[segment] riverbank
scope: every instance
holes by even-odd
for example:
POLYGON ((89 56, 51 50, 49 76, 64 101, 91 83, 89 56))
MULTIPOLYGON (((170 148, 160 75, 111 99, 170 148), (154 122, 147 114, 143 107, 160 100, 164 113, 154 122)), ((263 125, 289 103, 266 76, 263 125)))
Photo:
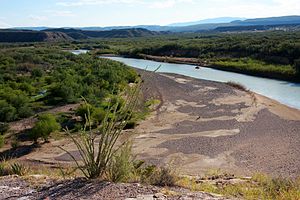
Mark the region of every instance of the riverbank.
MULTIPOLYGON (((177 183, 182 187, 168 188, 167 192, 165 188, 138 184, 117 184, 105 182, 89 181, 81 179, 67 179, 62 175, 64 180, 52 178, 48 176, 39 174, 25 177, 5 177, 0 180, 0 186, 7 197, 15 197, 42 198, 51 197, 59 199, 67 199, 75 197, 79 199, 97 199, 101 197, 107 199, 124 199, 128 198, 137 199, 161 196, 165 199, 191 198, 198 199, 225 199, 221 197, 201 192, 192 192, 184 187, 203 191, 211 192, 210 188, 221 188, 225 190, 214 190, 219 193, 242 196, 248 194, 249 190, 257 192, 257 187, 262 187, 263 195, 267 194, 265 190, 267 186, 256 186, 260 183, 248 177, 258 173, 265 173, 274 177, 295 178, 300 176, 300 148, 300 111, 281 104, 269 98, 243 90, 238 89, 228 84, 191 78, 181 75, 166 73, 155 73, 137 69, 143 80, 142 90, 144 99, 156 99, 158 103, 149 117, 140 123, 135 130, 126 130, 125 135, 131 136, 133 147, 133 151, 137 159, 145 160, 149 164, 154 164, 160 166, 168 166, 182 177, 187 177, 177 183), (229 179, 219 180, 219 174, 226 174, 234 178, 229 179), (211 183, 199 178, 211 173, 211 183), (192 178, 195 182, 190 182, 188 177, 192 178), (239 192, 235 192, 235 187, 239 188, 239 192), (233 189, 226 191, 226 187, 233 189), (91 191, 83 194, 87 190, 91 191)), ((58 140, 53 140, 32 151, 21 157, 16 158, 16 161, 27 164, 31 169, 42 170, 38 172, 51 173, 45 169, 55 170, 59 166, 72 166, 72 159, 57 146, 63 147, 75 155, 79 155, 76 147, 69 139, 65 138, 58 140)), ((285 187, 281 185, 277 187, 285 187)))
POLYGON ((148 119, 141 123, 136 130, 138 134, 134 139, 134 150, 139 158, 158 165, 165 165, 170 163, 184 174, 196 175, 205 173, 207 170, 218 169, 231 172, 245 176, 260 172, 274 176, 295 177, 300 175, 299 147, 300 143, 300 111, 286 106, 268 98, 255 94, 255 98, 248 92, 239 90, 226 84, 196 79, 174 74, 159 74, 138 70, 141 74, 144 81, 143 91, 146 98, 160 99, 161 105, 148 119))
MULTIPOLYGON (((299 147, 300 143, 300 111, 281 104, 271 99, 239 89, 224 83, 191 78, 181 75, 165 73, 155 73, 137 69, 144 81, 142 89, 145 100, 154 99, 159 101, 156 108, 146 120, 142 121, 136 129, 126 131, 127 134, 135 133, 132 138, 133 144, 133 150, 138 159, 144 160, 148 163, 163 166, 170 165, 183 175, 203 175, 208 171, 217 169, 241 176, 250 176, 258 172, 265 173, 272 176, 293 177, 300 176, 300 151, 299 147)), ((32 151, 17 159, 28 164, 44 163, 55 167, 58 163, 71 164, 72 160, 66 153, 57 147, 62 146, 76 155, 77 150, 75 145, 68 139, 54 140, 44 145, 36 151, 32 151)))
MULTIPOLYGON (((225 65, 221 63, 223 62, 217 63, 219 62, 214 62, 210 63, 210 62, 195 58, 174 57, 162 56, 155 56, 143 54, 139 54, 136 58, 143 58, 141 59, 151 60, 159 62, 164 62, 178 64, 187 64, 196 65, 200 67, 205 67, 225 71, 238 73, 248 75, 259 77, 268 78, 286 81, 298 83, 300 83, 300 78, 295 75, 291 73, 287 73, 283 74, 282 72, 278 71, 274 71, 266 69, 267 71, 256 69, 258 68, 243 67, 232 65, 225 65)), ((127 56, 125 57, 129 57, 131 56, 127 56)))

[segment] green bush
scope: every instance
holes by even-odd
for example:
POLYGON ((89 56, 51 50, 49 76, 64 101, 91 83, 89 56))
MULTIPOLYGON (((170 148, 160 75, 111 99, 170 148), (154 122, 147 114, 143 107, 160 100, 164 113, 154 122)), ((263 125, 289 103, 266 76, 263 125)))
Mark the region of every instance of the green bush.
POLYGON ((7 122, 15 120, 17 117, 16 108, 11 105, 7 103, 8 102, 4 100, 0 100, 0 121, 3 122, 7 122))
POLYGON ((239 83, 230 81, 226 83, 228 85, 232 87, 242 91, 247 91, 245 92, 250 91, 246 88, 247 87, 239 83))
POLYGON ((6 165, 7 164, 3 161, 1 161, 0 164, 0 176, 6 176, 10 174, 10 172, 6 165))
POLYGON ((31 73, 34 78, 41 77, 43 76, 43 70, 39 68, 34 68, 36 69, 33 69, 31 73))
POLYGON ((87 116, 91 116, 91 112, 92 114, 94 110, 94 106, 90 105, 92 104, 85 103, 83 104, 82 104, 76 109, 75 113, 76 115, 81 117, 84 121, 85 123, 86 121, 87 116))
MULTIPOLYGON (((0 122, 8 122, 31 116, 37 111, 44 110, 46 104, 51 105, 61 105, 78 102, 82 96, 86 97, 92 105, 99 105, 104 98, 113 95, 114 92, 125 86, 130 82, 137 78, 137 73, 132 69, 120 63, 87 55, 81 55, 77 56, 63 51, 60 51, 55 48, 37 46, 36 48, 19 48, 17 44, 14 48, 1 48, 0 67, 0 122), (31 72, 31 76, 27 75, 31 72)), ((98 111, 95 115, 95 121, 100 122, 103 117, 103 111, 98 111)))
POLYGON ((30 117, 33 113, 32 109, 27 105, 23 106, 18 109, 18 117, 21 118, 25 118, 30 117))
POLYGON ((97 108, 87 103, 83 103, 85 104, 82 104, 77 108, 75 112, 77 116, 80 116, 83 120, 84 123, 86 123, 86 117, 89 116, 92 118, 90 119, 93 124, 97 125, 101 124, 102 120, 104 120, 106 113, 106 111, 102 108, 97 108))
POLYGON ((15 175, 23 176, 28 172, 27 167, 25 167, 25 165, 19 163, 15 163, 9 164, 9 163, 5 161, 1 161, 0 164, 0 176, 15 175))
POLYGON ((107 175, 109 180, 113 182, 124 182, 128 181, 131 177, 134 170, 133 159, 132 157, 131 146, 130 144, 127 144, 121 148, 113 157, 109 165, 107 175))
POLYGON ((298 59, 294 61, 294 67, 299 77, 300 75, 300 59, 298 59))
POLYGON ((32 140, 33 140, 36 144, 39 138, 43 138, 45 142, 47 142, 50 134, 55 131, 59 130, 61 128, 59 123, 57 123, 56 118, 51 114, 43 114, 38 117, 38 121, 33 128, 30 133, 30 136, 32 140))
POLYGON ((14 163, 10 165, 11 170, 11 174, 15 174, 20 176, 24 176, 26 174, 27 170, 27 168, 22 164, 18 163, 14 163))
MULTIPOLYGON (((83 163, 79 163, 75 157, 68 151, 62 148, 74 161, 85 177, 89 179, 102 178, 109 170, 110 165, 115 167, 120 166, 124 169, 120 169, 118 175, 111 175, 110 178, 117 181, 125 179, 124 173, 128 171, 129 167, 125 166, 128 164, 128 155, 126 151, 118 153, 118 150, 121 146, 117 144, 118 138, 122 135, 124 128, 131 117, 133 111, 137 103, 140 89, 140 82, 134 87, 129 89, 128 93, 121 95, 126 95, 127 103, 119 107, 119 102, 112 104, 106 111, 105 117, 98 129, 94 131, 91 127, 90 115, 87 115, 87 119, 86 126, 89 130, 83 129, 79 135, 79 137, 74 137, 67 129, 66 133, 71 137, 79 152, 83 163), (119 157, 123 157, 121 162, 117 158, 119 157)), ((121 99, 120 95, 115 99, 121 99)), ((88 103, 85 107, 89 107, 88 103)), ((88 109, 86 113, 90 113, 88 109)))
POLYGON ((135 119, 132 119, 129 121, 128 122, 124 128, 125 130, 130 129, 134 129, 138 124, 135 119))
POLYGON ((5 143, 4 136, 0 135, 0 148, 2 148, 3 147, 5 143))
POLYGON ((91 114, 91 115, 93 122, 95 122, 98 126, 98 124, 102 124, 100 123, 104 120, 106 113, 106 111, 104 109, 100 108, 95 108, 91 114))
POLYGON ((11 147, 14 149, 18 148, 20 146, 20 142, 16 136, 14 136, 11 141, 11 147))
POLYGON ((175 186, 176 182, 178 178, 175 174, 170 168, 162 167, 163 168, 158 168, 150 177, 150 183, 153 185, 165 187, 166 186, 175 186))
POLYGON ((9 124, 4 122, 0 122, 0 135, 4 135, 9 129, 9 124))

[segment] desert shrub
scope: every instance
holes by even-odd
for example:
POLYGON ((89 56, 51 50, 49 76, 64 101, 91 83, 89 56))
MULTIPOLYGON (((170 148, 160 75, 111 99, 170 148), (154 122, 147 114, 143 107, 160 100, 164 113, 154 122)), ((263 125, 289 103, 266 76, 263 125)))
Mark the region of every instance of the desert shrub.
POLYGON ((19 89, 26 92, 27 94, 32 95, 33 95, 33 94, 35 90, 35 86, 34 88, 31 84, 27 83, 22 83, 18 86, 18 90, 19 89))
POLYGON ((84 103, 82 104, 77 108, 75 112, 77 116, 80 116, 84 121, 86 124, 86 120, 87 116, 91 115, 92 111, 93 113, 94 108, 91 104, 87 103, 84 103))
POLYGON ((67 129, 66 132, 72 139, 78 150, 81 158, 84 164, 79 163, 75 157, 68 151, 60 147, 63 150, 71 157, 86 178, 90 179, 101 178, 106 173, 110 165, 118 154, 118 149, 121 147, 117 145, 118 138, 123 134, 123 130, 131 116, 136 104, 138 97, 140 89, 140 82, 135 85, 137 86, 131 88, 126 92, 119 93, 120 96, 115 99, 122 99, 121 96, 126 96, 126 103, 119 103, 118 101, 110 104, 109 108, 106 110, 106 114, 104 119, 102 120, 101 124, 97 130, 93 130, 91 127, 92 120, 91 119, 91 115, 89 115, 85 118, 87 119, 86 128, 81 131, 78 137, 74 137, 67 129))
POLYGON ((9 124, 8 123, 0 122, 0 134, 3 135, 9 130, 9 124))
POLYGON ((242 91, 248 91, 248 89, 243 85, 239 83, 228 81, 230 82, 225 83, 228 85, 242 91))
POLYGON ((88 122, 87 121, 87 116, 90 116, 90 119, 92 123, 96 125, 101 124, 102 120, 105 118, 106 112, 103 108, 97 108, 91 104, 85 103, 83 104, 82 104, 77 108, 75 112, 77 116, 80 116, 83 120, 84 123, 88 122))
POLYGON ((129 121, 128 122, 124 128, 125 129, 134 129, 138 124, 136 120, 132 119, 129 121))
POLYGON ((294 67, 299 77, 300 75, 300 59, 298 59, 294 61, 294 67))
POLYGON ((55 86, 48 92, 50 92, 51 102, 49 103, 56 104, 59 102, 68 103, 72 103, 77 102, 80 95, 80 93, 79 84, 75 83, 75 81, 73 80, 71 81, 64 81, 66 82, 59 83, 55 86))
POLYGON ((22 164, 18 163, 14 163, 10 165, 11 170, 11 174, 15 174, 20 176, 24 176, 26 174, 27 170, 27 168, 22 164))
POLYGON ((15 175, 23 176, 28 172, 27 167, 25 167, 25 165, 18 163, 13 163, 11 164, 5 160, 4 160, 0 162, 0 176, 15 175))
POLYGON ((14 149, 18 148, 20 146, 20 142, 17 138, 16 135, 14 138, 13 136, 11 143, 11 147, 14 149))
POLYGON ((0 148, 2 148, 4 146, 5 142, 4 136, 0 135, 0 148))
POLYGON ((1 161, 0 164, 0 176, 6 176, 10 174, 10 172, 6 165, 5 161, 1 161))
POLYGON ((22 118, 26 118, 32 115, 33 113, 32 109, 27 105, 23 106, 18 109, 18 117, 22 118))
POLYGON ((166 186, 175 186, 177 180, 177 176, 175 174, 170 168, 166 167, 161 167, 163 168, 158 168, 150 177, 150 183, 153 185, 165 187, 166 186))
MULTIPOLYGON (((228 184, 218 184, 218 181, 204 182, 198 182, 192 181, 192 184, 186 184, 188 188, 195 189, 198 191, 203 191, 205 192, 221 194, 231 198, 232 197, 239 199, 245 199, 250 200, 257 199, 284 200, 288 199, 292 200, 300 198, 300 179, 275 178, 273 178, 263 174, 256 174, 249 180, 242 180, 238 183, 228 184)), ((182 179, 181 181, 181 185, 182 185, 182 179)))
POLYGON ((34 68, 31 73, 34 78, 41 77, 43 76, 43 70, 39 68, 34 68))
POLYGON ((178 178, 174 171, 169 167, 158 167, 154 165, 148 165, 144 166, 145 162, 140 160, 137 161, 133 162, 134 170, 134 174, 137 178, 138 176, 138 181, 145 184, 160 186, 164 187, 165 186, 175 186, 178 179, 178 178))
POLYGON ((131 177, 134 169, 132 154, 131 150, 131 146, 130 144, 126 144, 126 145, 119 149, 119 150, 113 157, 109 165, 107 172, 107 176, 110 181, 115 182, 124 182, 128 181, 131 177))
POLYGON ((102 124, 100 123, 104 120, 106 113, 106 111, 104 109, 100 108, 95 108, 91 114, 92 119, 94 123, 98 124, 102 124))
POLYGON ((3 122, 7 122, 15 120, 17 118, 16 109, 16 108, 11 105, 6 101, 4 100, 0 100, 0 121, 3 122))
POLYGON ((55 116, 54 116, 51 114, 43 114, 38 117, 38 121, 33 128, 30 133, 30 136, 32 140, 36 143, 39 138, 43 138, 46 142, 48 139, 49 135, 53 132, 58 130, 61 128, 59 124, 60 123, 57 123, 55 116))
POLYGON ((157 168, 155 165, 150 165, 144 166, 144 161, 138 161, 134 163, 135 175, 139 178, 139 182, 146 184, 151 184, 152 182, 152 177, 155 172, 156 172, 157 168))
MULTIPOLYGON (((99 105, 104 98, 113 95, 113 88, 118 90, 137 78, 137 73, 132 69, 120 63, 87 55, 80 55, 76 56, 66 52, 60 51, 55 48, 37 46, 36 48, 20 48, 17 46, 10 48, 5 48, 1 49, 0 68, 0 122, 8 122, 31 116, 36 112, 47 109, 46 105, 62 105, 79 101, 81 96, 85 96, 92 105, 99 105)), ((96 118, 99 122, 104 117, 99 111, 96 118)))

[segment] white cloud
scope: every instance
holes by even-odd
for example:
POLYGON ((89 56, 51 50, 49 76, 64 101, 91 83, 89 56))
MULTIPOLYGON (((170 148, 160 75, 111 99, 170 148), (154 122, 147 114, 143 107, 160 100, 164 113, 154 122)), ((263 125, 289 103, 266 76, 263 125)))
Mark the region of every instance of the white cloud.
POLYGON ((8 28, 12 26, 7 23, 2 20, 4 19, 0 19, 0 28, 8 28))
POLYGON ((115 3, 124 4, 141 3, 143 3, 143 1, 135 0, 76 0, 74 1, 62 1, 57 3, 57 5, 66 6, 81 6, 92 5, 109 4, 117 4, 115 3))
POLYGON ((45 12, 49 15, 53 16, 54 17, 71 17, 75 16, 73 12, 66 10, 46 10, 45 12))
POLYGON ((283 15, 289 15, 294 14, 295 16, 295 14, 299 15, 300 13, 300 4, 299 0, 273 0, 278 10, 280 9, 281 10, 283 15))
POLYGON ((29 18, 34 21, 44 21, 48 19, 47 17, 38 15, 30 15, 29 18))
POLYGON ((166 0, 164 1, 155 1, 151 3, 149 3, 150 7, 153 8, 169 8, 174 6, 179 3, 194 3, 194 0, 166 0))
POLYGON ((61 1, 57 3, 57 5, 64 6, 87 6, 92 5, 111 4, 128 4, 132 5, 133 4, 137 4, 144 5, 151 8, 167 8, 172 7, 179 3, 192 3, 196 0, 163 0, 165 1, 159 0, 78 0, 74 1, 61 1))

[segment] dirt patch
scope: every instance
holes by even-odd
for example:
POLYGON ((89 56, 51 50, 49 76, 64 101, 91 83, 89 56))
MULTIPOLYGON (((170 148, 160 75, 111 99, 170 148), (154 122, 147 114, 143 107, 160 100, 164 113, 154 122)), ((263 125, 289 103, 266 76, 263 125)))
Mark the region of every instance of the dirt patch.
MULTIPOLYGON (((28 129, 31 129, 34 125, 36 122, 37 120, 34 116, 32 117, 20 120, 15 122, 12 122, 8 125, 10 126, 10 130, 9 131, 14 133, 18 133, 24 131, 28 129)), ((65 112, 63 113, 69 112, 77 108, 80 104, 68 104, 70 105, 61 106, 53 108, 44 112, 39 113, 37 114, 46 113, 52 113, 65 112)))
POLYGON ((207 193, 199 192, 192 192, 186 189, 180 188, 169 188, 168 191, 171 191, 175 194, 167 196, 163 192, 163 188, 152 186, 146 186, 136 183, 129 184, 102 182, 97 180, 89 181, 84 179, 64 180, 52 180, 46 177, 38 185, 32 186, 31 182, 36 181, 38 176, 34 177, 29 177, 25 180, 19 177, 13 176, 0 178, 0 199, 31 199, 29 200, 42 199, 73 200, 73 199, 108 200, 142 199, 156 199, 165 200, 188 199, 218 200, 225 200, 225 198, 212 195, 207 193))

